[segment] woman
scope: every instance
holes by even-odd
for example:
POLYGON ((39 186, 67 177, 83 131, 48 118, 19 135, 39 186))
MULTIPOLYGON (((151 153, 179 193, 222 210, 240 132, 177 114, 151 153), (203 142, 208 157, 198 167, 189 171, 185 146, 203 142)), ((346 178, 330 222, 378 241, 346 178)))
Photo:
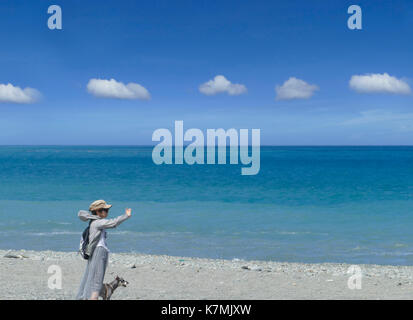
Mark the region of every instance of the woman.
POLYGON ((131 216, 131 209, 126 209, 125 214, 113 219, 106 219, 108 215, 109 209, 113 206, 108 204, 103 200, 97 200, 90 205, 89 212, 83 210, 79 211, 78 215, 81 220, 90 222, 89 237, 89 243, 86 250, 86 254, 90 257, 77 295, 77 299, 87 300, 85 299, 97 300, 102 287, 108 260, 109 249, 107 248, 106 239, 106 229, 116 227, 131 216))

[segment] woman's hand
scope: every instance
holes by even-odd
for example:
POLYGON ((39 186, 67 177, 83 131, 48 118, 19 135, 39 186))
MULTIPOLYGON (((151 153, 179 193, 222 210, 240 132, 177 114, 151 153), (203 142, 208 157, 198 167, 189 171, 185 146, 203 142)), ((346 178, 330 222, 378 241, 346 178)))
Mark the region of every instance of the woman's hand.
POLYGON ((132 210, 130 208, 126 208, 128 209, 125 209, 125 214, 129 215, 127 216, 130 217, 131 215, 132 210))

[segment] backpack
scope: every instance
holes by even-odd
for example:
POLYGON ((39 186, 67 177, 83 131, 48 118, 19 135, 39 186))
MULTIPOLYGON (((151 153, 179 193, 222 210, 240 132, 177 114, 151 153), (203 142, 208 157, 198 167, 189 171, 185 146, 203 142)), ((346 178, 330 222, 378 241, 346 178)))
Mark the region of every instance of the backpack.
POLYGON ((86 254, 86 252, 89 242, 89 236, 90 226, 93 221, 94 220, 90 220, 88 227, 86 227, 82 234, 80 242, 79 251, 79 252, 83 259, 87 260, 89 259, 89 255, 86 254))

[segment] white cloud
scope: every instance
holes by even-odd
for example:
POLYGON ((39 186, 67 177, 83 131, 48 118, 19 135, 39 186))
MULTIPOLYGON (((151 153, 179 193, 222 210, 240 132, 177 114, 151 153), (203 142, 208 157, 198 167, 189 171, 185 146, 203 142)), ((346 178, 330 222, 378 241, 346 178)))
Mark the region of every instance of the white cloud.
POLYGON ((10 84, 0 84, 0 103, 16 103, 27 104, 36 102, 41 96, 40 92, 33 88, 27 87, 23 89, 17 86, 12 86, 14 85, 10 84))
POLYGON ((303 99, 307 99, 314 95, 315 90, 316 92, 320 88, 316 85, 312 85, 300 79, 294 77, 290 77, 282 86, 275 86, 276 96, 276 100, 282 100, 303 99))
POLYGON ((350 88, 360 93, 382 93, 405 94, 410 94, 411 92, 410 86, 404 81, 385 73, 382 74, 377 74, 355 75, 352 76, 349 82, 350 88))
POLYGON ((246 86, 241 84, 233 84, 222 75, 216 75, 214 79, 204 83, 199 86, 199 91, 206 95, 214 95, 220 93, 226 93, 230 95, 239 95, 247 92, 246 86))
POLYGON ((146 100, 150 99, 150 94, 147 89, 139 84, 135 83, 130 83, 126 84, 119 82, 114 79, 107 80, 103 79, 90 79, 88 83, 87 88, 88 92, 97 97, 104 98, 127 99, 137 99, 146 100))

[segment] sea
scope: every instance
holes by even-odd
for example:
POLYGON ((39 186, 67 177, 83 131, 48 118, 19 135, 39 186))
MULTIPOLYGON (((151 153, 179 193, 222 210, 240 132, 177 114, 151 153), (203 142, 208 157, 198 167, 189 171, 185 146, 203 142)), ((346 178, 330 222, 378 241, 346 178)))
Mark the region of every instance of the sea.
POLYGON ((260 170, 257 175, 241 175, 242 164, 191 165, 187 164, 156 165, 152 159, 152 146, 1 146, 0 153, 0 249, 77 251, 81 233, 87 225, 76 216, 79 210, 87 210, 91 202, 101 198, 113 205, 108 217, 120 216, 126 208, 132 208, 132 217, 116 228, 108 231, 108 246, 112 252, 130 252, 148 254, 228 259, 265 260, 308 263, 331 262, 365 264, 413 265, 413 147, 397 146, 289 147, 261 146, 260 170))

